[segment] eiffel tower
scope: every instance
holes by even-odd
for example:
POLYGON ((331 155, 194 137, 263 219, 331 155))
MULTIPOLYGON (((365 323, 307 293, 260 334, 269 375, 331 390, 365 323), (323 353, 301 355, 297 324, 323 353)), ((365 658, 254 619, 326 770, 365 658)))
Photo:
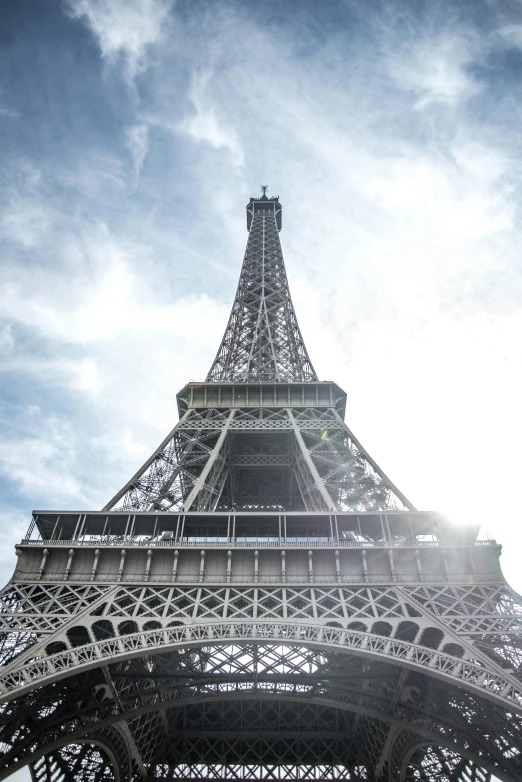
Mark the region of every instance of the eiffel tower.
POLYGON ((346 394, 333 382, 318 381, 301 335, 290 296, 279 238, 283 207, 264 190, 247 205, 248 240, 237 292, 223 339, 205 382, 189 383, 178 393, 179 422, 136 474, 101 511, 36 511, 26 536, 17 547, 17 568, 1 595, 0 779, 29 764, 34 782, 158 780, 272 782, 335 780, 486 782, 493 776, 505 782, 522 780, 522 602, 501 576, 497 542, 478 539, 478 525, 455 525, 436 512, 419 512, 388 478, 344 423, 346 394))

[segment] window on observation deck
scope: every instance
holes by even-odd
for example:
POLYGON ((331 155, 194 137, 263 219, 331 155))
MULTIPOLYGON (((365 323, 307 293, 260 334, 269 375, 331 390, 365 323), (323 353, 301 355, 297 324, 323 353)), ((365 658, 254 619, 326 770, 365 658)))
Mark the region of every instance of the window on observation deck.
POLYGON ((266 517, 258 519, 248 519, 236 518, 235 531, 235 541, 239 543, 274 543, 279 541, 279 525, 277 517, 268 518, 266 517))
POLYGON ((287 517, 286 522, 286 541, 289 543, 316 543, 327 542, 332 539, 332 532, 329 519, 322 517, 316 517, 305 522, 301 519, 297 519, 294 517, 287 517))

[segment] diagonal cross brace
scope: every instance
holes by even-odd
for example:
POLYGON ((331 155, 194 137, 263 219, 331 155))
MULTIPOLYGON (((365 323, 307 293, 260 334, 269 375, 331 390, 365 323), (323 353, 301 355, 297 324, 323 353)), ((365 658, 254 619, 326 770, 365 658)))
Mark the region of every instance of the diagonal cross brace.
POLYGON ((193 487, 184 505, 184 511, 186 512, 190 510, 197 496, 204 486, 207 478, 219 455, 226 437, 227 437, 230 424, 235 414, 235 410, 231 410, 228 415, 226 422, 212 451, 203 470, 195 482, 193 487))

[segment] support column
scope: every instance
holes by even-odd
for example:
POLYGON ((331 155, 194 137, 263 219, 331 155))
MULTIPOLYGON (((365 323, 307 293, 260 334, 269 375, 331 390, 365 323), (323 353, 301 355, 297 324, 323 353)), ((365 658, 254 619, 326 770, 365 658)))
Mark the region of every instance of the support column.
MULTIPOLYGON (((109 502, 104 506, 103 511, 107 511, 113 508, 124 496, 132 487, 138 484, 139 480, 148 469, 163 451, 175 435, 177 430, 180 426, 190 415, 191 411, 187 410, 173 429, 149 458, 135 474, 109 502)), ((179 472, 180 468, 176 465, 170 478, 171 484, 179 472)))
POLYGON ((417 565, 419 576, 420 582, 424 581, 424 575, 421 561, 420 552, 418 549, 415 552, 417 565))
POLYGON ((335 550, 334 555, 335 555, 336 575, 336 579, 339 584, 341 581, 340 557, 340 552, 337 550, 335 550))
POLYGON ((390 548, 388 551, 388 555, 389 559, 392 578, 392 579, 395 583, 397 580, 395 565, 394 560, 393 552, 390 548))
POLYGON ((147 552, 147 559, 145 573, 145 581, 148 581, 150 576, 151 567, 151 563, 153 552, 150 548, 147 552))
POLYGON ((91 581, 95 579, 96 574, 100 555, 100 550, 96 549, 94 553, 94 558, 93 565, 91 571, 90 579, 91 581))
POLYGON ((121 581, 123 575, 125 559, 126 557, 126 552, 127 551, 123 550, 121 552, 120 563, 118 572, 118 576, 117 581, 121 581))
POLYGON ((74 549, 70 548, 72 549, 69 549, 69 555, 63 579, 64 581, 68 580, 72 564, 72 562, 74 555, 74 549))
POLYGON ((364 578, 365 582, 369 582, 369 576, 367 562, 367 553, 365 549, 363 549, 361 553, 362 553, 363 570, 364 574, 364 578))
POLYGON ((39 580, 41 579, 44 572, 46 562, 49 552, 47 548, 46 547, 43 551, 41 563, 38 573, 37 578, 39 580))

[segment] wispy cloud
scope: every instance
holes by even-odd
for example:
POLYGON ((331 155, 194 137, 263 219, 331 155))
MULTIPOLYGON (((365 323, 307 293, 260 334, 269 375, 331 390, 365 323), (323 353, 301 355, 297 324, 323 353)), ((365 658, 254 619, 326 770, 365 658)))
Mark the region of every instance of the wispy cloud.
POLYGON ((18 119, 20 116, 19 112, 4 106, 0 106, 0 116, 9 119, 18 119))
POLYGON ((441 34, 431 35, 420 41, 412 42, 407 51, 390 54, 388 61, 390 71, 400 88, 411 90, 415 95, 414 108, 420 110, 435 102, 440 102, 455 106, 459 101, 477 94, 481 88, 480 83, 473 77, 470 67, 477 59, 477 48, 480 44, 480 40, 462 30, 448 30, 441 34))
POLYGON ((38 246, 44 235, 50 228, 50 210, 41 204, 30 199, 11 202, 4 212, 0 220, 0 230, 5 238, 28 249, 33 249, 38 246))
MULTIPOLYGON (((84 503, 84 489, 79 478, 74 477, 74 469, 77 457, 77 441, 73 426, 67 420, 53 415, 45 417, 37 406, 24 410, 23 427, 18 428, 9 435, 4 435, 0 444, 0 465, 5 476, 19 486, 19 491, 25 494, 30 491, 42 501, 84 503)), ((12 411, 7 406, 2 412, 3 424, 12 411)))
POLYGON ((133 160, 134 168, 135 180, 138 180, 146 157, 149 149, 149 130, 147 124, 142 122, 131 126, 126 130, 125 141, 133 160))
POLYGON ((0 327, 0 353, 7 354, 12 353, 14 346, 14 341, 12 333, 12 327, 10 323, 9 323, 0 327))
MULTIPOLYGON (((20 542, 25 535, 29 526, 27 515, 17 510, 9 511, 4 509, 2 515, 2 523, 0 526, 0 582, 2 586, 8 582, 12 575, 13 571, 13 553, 15 545, 20 542)), ((19 782, 22 780, 30 782, 25 768, 18 778, 19 782)))
POLYGON ((126 75, 132 81, 138 73, 143 72, 150 64, 150 48, 161 41, 169 29, 170 14, 173 4, 172 0, 68 0, 66 8, 71 17, 84 20, 98 43, 102 56, 108 63, 113 64, 122 58, 124 62, 126 75))
POLYGON ((196 142, 208 144, 215 149, 225 149, 230 153, 233 165, 242 167, 244 160, 244 153, 237 133, 227 120, 227 114, 218 115, 218 111, 213 103, 209 83, 212 79, 212 74, 205 72, 194 76, 189 96, 194 110, 187 115, 180 128, 190 135, 196 142))

